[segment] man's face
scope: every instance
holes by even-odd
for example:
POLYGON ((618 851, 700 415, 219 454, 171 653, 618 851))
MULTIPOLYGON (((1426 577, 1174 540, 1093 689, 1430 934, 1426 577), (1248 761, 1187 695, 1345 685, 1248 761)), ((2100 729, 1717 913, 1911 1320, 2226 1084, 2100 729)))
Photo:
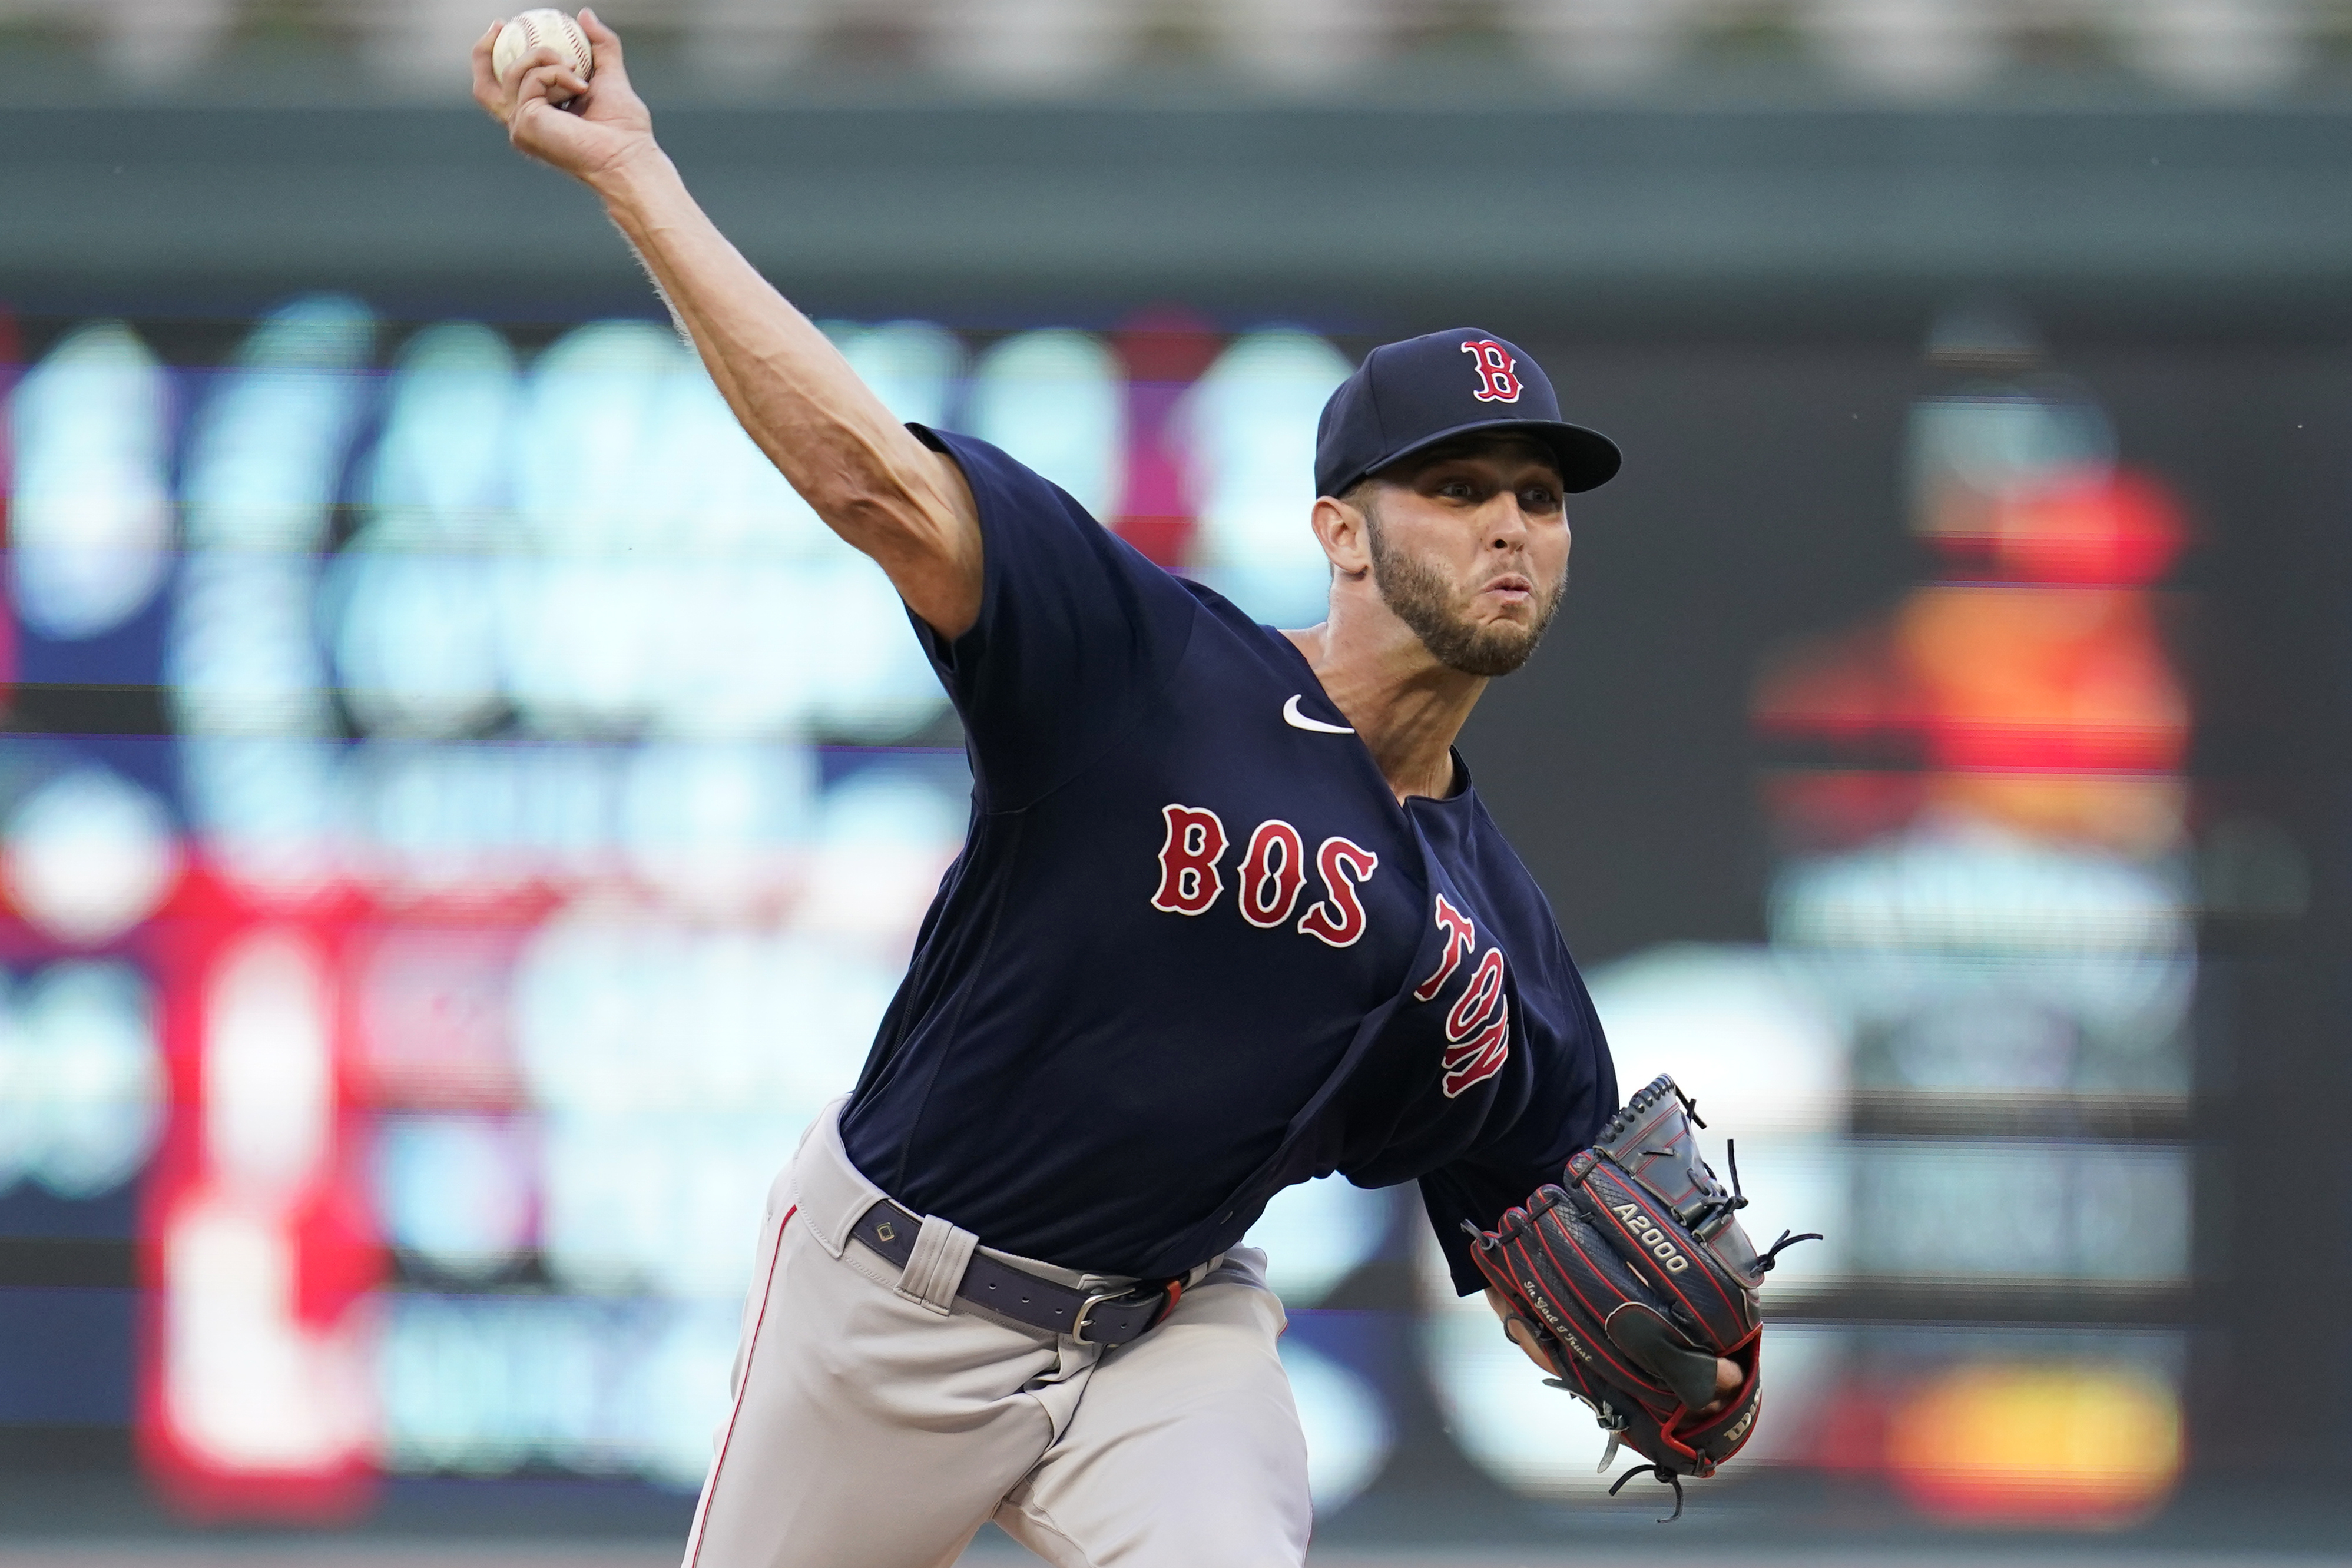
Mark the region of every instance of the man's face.
POLYGON ((1373 579, 1383 600, 1441 664, 1465 674, 1489 677, 1514 672, 1529 659, 1565 592, 1570 543, 1561 484, 1553 456, 1532 442, 1508 436, 1444 447, 1380 476, 1355 498, 1367 518, 1373 579))

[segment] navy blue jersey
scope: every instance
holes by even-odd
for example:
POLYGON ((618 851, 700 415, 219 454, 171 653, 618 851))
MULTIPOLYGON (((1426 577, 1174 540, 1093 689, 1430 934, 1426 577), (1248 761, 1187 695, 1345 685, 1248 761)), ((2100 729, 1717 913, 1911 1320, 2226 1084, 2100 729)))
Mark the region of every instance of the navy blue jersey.
POLYGON ((945 877, 842 1124, 852 1161, 907 1207, 946 1217, 993 1246, 1074 1268, 1144 1276, 1173 1274, 1234 1244, 1283 1186, 1337 1170, 1365 1187, 1417 1179, 1462 1291, 1479 1288, 1457 1222, 1491 1224, 1590 1142, 1618 1100, 1601 1030, 1548 903, 1457 768, 1457 793, 1400 802, 1295 645, 1208 590, 1167 574, 1097 524, 1069 497, 991 445, 917 430, 961 464, 979 507, 985 580, 977 623, 951 643, 916 624, 965 725, 976 788, 969 841, 945 877))

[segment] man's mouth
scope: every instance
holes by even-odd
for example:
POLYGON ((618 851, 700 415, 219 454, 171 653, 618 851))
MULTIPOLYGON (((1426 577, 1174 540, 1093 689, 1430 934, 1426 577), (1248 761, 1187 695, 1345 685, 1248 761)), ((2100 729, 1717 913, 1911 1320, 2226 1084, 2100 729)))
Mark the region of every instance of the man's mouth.
POLYGON ((1480 590, 1480 595, 1493 595, 1507 603, 1532 601, 1535 587, 1528 578, 1512 572, 1492 580, 1480 590))

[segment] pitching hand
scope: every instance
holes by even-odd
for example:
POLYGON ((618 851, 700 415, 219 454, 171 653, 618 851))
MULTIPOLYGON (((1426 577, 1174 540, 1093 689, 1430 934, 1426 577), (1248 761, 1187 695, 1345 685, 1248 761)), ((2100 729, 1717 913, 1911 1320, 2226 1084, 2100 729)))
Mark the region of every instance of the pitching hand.
POLYGON ((649 112, 628 81, 620 38, 589 10, 583 9, 577 18, 593 48, 593 80, 584 80, 562 65, 553 48, 543 46, 517 59, 502 79, 492 72, 492 48, 502 24, 494 23, 471 50, 475 99, 507 129, 513 147, 590 183, 655 145, 649 112), (550 92, 570 97, 564 107, 550 101, 550 92))
MULTIPOLYGON (((1496 1291, 1490 1288, 1486 1292, 1487 1302, 1503 1322, 1507 1336, 1529 1359, 1549 1375, 1554 1370, 1534 1342, 1525 1320, 1517 1316, 1496 1291)), ((1727 1400, 1742 1387, 1743 1375, 1736 1364, 1717 1356, 1716 1373, 1716 1400, 1693 1414, 1704 1416, 1722 1408, 1727 1400)))

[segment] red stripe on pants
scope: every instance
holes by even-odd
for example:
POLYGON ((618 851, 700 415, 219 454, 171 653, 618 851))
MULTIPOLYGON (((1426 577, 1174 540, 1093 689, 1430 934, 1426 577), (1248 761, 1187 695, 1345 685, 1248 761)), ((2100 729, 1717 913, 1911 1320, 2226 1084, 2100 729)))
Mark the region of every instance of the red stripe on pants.
POLYGON ((760 1311, 754 1320, 750 1343, 745 1346, 743 1369, 709 1482, 704 1489, 693 1523, 685 1561, 685 1568, 697 1568, 708 1511, 717 1490, 726 1455, 751 1375, 751 1364, 772 1291, 773 1275, 781 1258, 785 1230, 797 1209, 796 1204, 781 1220, 775 1245, 762 1289, 760 1311))

